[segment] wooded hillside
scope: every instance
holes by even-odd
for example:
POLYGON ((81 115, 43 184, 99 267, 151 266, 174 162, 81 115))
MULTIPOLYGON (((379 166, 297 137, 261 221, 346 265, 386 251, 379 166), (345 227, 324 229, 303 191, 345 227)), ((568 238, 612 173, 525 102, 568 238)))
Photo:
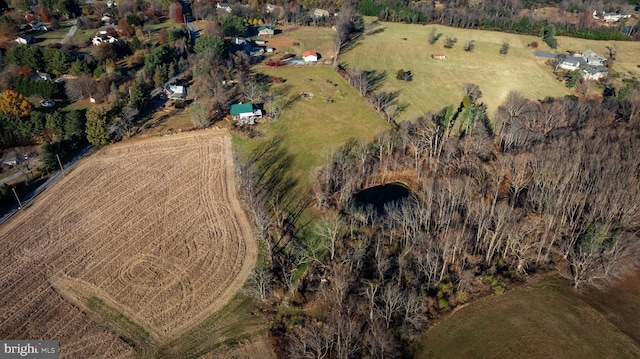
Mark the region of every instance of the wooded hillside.
POLYGON ((310 352, 335 357, 397 357, 433 317, 486 292, 502 293, 507 283, 523 281, 535 273, 555 270, 579 289, 586 285, 601 286, 638 268, 640 261, 639 229, 640 177, 639 141, 640 127, 638 92, 634 89, 622 99, 582 100, 572 97, 532 101, 512 92, 499 109, 495 126, 488 126, 480 117, 459 131, 452 129, 454 123, 477 105, 466 99, 457 110, 449 108, 400 125, 398 129, 378 135, 371 143, 350 142, 332 155, 327 165, 318 174, 314 203, 328 215, 314 230, 324 242, 304 245, 307 253, 325 253, 308 259, 309 269, 298 287, 285 286, 287 275, 270 277, 294 294, 294 304, 323 308, 297 317, 294 324, 283 321, 287 347, 286 357, 306 357, 310 352), (396 181, 411 189, 408 198, 387 202, 382 209, 355 201, 361 190, 396 181))

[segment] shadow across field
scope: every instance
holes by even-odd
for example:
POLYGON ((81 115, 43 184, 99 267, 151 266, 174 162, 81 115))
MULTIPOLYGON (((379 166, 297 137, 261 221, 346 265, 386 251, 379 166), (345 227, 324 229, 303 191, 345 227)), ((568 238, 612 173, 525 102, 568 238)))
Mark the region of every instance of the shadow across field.
POLYGON ((284 136, 278 135, 262 143, 253 150, 249 157, 249 161, 253 164, 253 177, 257 195, 270 201, 276 201, 285 207, 292 203, 295 196, 294 190, 298 184, 298 180, 290 174, 290 170, 294 164, 295 160, 295 156, 289 153, 283 144, 284 136))
POLYGON ((413 358, 461 358, 465 357, 532 358, 640 358, 640 348, 626 335, 617 328, 580 297, 567 283, 555 278, 546 278, 532 285, 528 285, 509 291, 503 295, 487 297, 461 308, 429 329, 413 350, 413 358))

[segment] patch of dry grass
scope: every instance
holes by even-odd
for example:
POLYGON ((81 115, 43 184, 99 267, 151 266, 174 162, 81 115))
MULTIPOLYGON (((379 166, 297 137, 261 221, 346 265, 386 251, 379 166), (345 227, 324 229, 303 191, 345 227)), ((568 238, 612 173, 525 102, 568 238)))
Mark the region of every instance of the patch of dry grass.
MULTIPOLYGON (((539 50, 552 51, 540 38, 533 36, 510 34, 499 32, 453 28, 436 25, 423 26, 392 23, 382 23, 380 33, 362 38, 357 46, 340 57, 340 61, 348 66, 384 72, 388 75, 382 89, 401 92, 400 100, 409 106, 400 119, 412 119, 430 110, 438 110, 447 105, 460 103, 463 96, 461 86, 468 82, 478 84, 483 94, 481 101, 486 103, 491 117, 510 91, 518 91, 528 98, 537 99, 575 94, 554 78, 550 67, 544 64, 545 60, 535 57, 535 50, 529 46, 534 40, 540 44, 539 50), (410 70, 413 74, 413 82, 406 82, 395 79, 395 74, 399 69, 410 70), (429 33, 433 28, 443 36, 433 45, 428 44, 429 33), (457 43, 450 49, 444 48, 444 40, 446 36, 457 38, 457 43), (464 52, 464 45, 470 40, 476 41, 472 52, 464 52), (498 53, 503 42, 508 42, 510 47, 507 55, 498 53), (433 60, 431 54, 446 54, 446 60, 433 60)), ((618 54, 613 70, 637 76, 639 70, 636 66, 640 53, 636 42, 617 42, 618 54)), ((610 41, 597 41, 558 37, 559 48, 554 52, 561 53, 567 50, 583 51, 590 48, 603 55, 608 53, 605 47, 614 43, 610 41)))

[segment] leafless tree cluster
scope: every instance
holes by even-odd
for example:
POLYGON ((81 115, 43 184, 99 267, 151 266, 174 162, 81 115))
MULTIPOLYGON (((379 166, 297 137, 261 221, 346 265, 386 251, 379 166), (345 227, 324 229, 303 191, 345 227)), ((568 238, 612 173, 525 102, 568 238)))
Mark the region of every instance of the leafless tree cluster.
MULTIPOLYGON (((636 103, 634 92, 616 104, 565 98, 542 102, 528 100, 517 94, 510 94, 497 115, 499 128, 487 128, 480 123, 462 137, 447 136, 440 114, 429 114, 418 120, 378 136, 370 143, 352 141, 328 156, 325 167, 318 172, 314 199, 318 207, 338 213, 320 222, 315 233, 320 240, 314 265, 301 285, 307 289, 307 295, 326 303, 327 317, 308 316, 288 333, 288 354, 292 357, 353 357, 368 356, 389 357, 421 330, 432 315, 466 301, 486 289, 481 276, 490 275, 517 281, 529 273, 553 268, 577 288, 586 285, 601 286, 640 267, 640 204, 640 167, 637 119, 631 116, 619 117, 624 101, 636 103), (361 190, 387 182, 400 175, 413 192, 407 199, 386 203, 383 211, 354 201, 355 195, 361 190), (350 334, 353 329, 363 334, 355 337, 350 334)), ((467 97, 479 90, 469 84, 467 97)))
POLYGON ((338 59, 340 53, 354 44, 362 33, 364 29, 363 22, 357 11, 357 3, 351 0, 343 2, 336 24, 334 25, 335 33, 333 37, 334 62, 334 66, 338 67, 338 59))

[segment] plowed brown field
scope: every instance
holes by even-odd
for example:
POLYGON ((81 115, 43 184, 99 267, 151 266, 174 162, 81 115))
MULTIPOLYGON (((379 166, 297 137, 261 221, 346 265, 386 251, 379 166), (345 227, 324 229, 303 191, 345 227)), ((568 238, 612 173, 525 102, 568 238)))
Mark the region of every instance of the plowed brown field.
POLYGON ((255 264, 257 249, 248 220, 238 201, 229 135, 219 130, 207 130, 118 144, 98 151, 35 201, 33 205, 0 228, 0 339, 60 339, 61 357, 95 357, 151 356, 164 343, 192 328, 225 304, 241 287, 255 264))

